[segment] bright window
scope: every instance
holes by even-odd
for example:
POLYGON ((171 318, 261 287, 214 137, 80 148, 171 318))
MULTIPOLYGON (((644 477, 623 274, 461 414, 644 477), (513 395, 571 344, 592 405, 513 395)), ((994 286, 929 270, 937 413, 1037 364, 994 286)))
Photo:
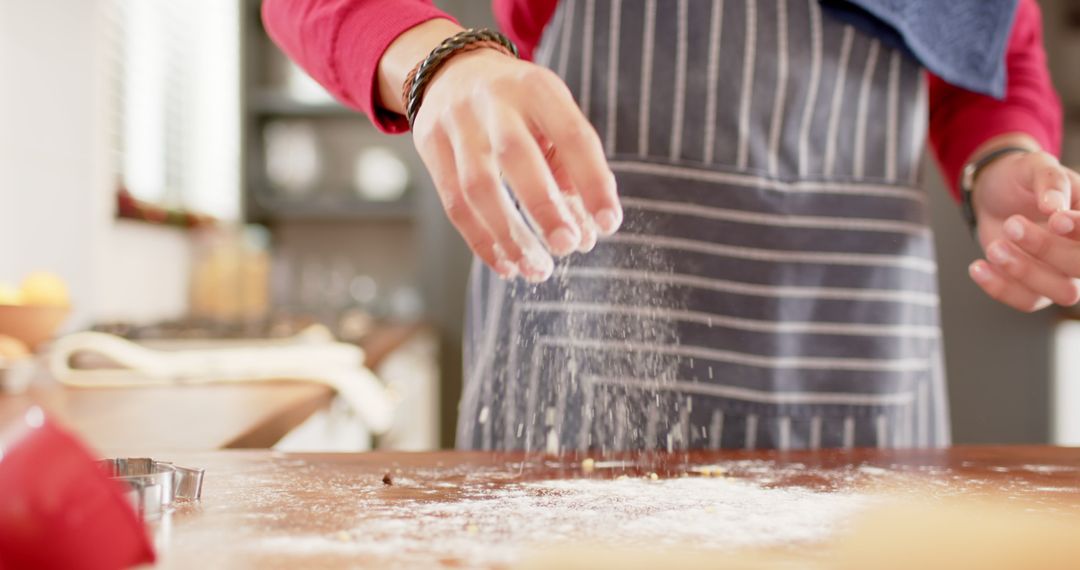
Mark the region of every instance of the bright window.
POLYGON ((239 8, 237 0, 110 0, 111 45, 114 63, 113 89, 115 168, 119 183, 135 197, 169 207, 178 207, 228 220, 240 217, 240 131, 239 8))

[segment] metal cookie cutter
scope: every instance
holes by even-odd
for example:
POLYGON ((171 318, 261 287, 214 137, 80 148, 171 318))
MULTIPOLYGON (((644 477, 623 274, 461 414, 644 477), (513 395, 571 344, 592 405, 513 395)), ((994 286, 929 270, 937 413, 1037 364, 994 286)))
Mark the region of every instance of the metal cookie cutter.
POLYGON ((175 500, 198 501, 201 495, 204 470, 182 467, 166 462, 156 461, 150 458, 114 458, 102 460, 98 462, 109 476, 124 483, 129 489, 128 498, 143 518, 154 518, 161 515, 175 500))

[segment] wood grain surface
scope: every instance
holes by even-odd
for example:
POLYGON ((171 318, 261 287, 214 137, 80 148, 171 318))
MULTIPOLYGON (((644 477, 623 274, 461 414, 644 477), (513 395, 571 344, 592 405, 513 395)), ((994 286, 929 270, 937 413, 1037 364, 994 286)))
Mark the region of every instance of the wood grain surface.
MULTIPOLYGON (((939 450, 694 453, 605 458, 592 472, 583 469, 581 457, 545 458, 508 454, 449 452, 426 453, 306 454, 231 451, 197 454, 163 454, 158 458, 207 468, 203 501, 198 504, 180 506, 154 529, 163 568, 346 568, 473 567, 472 561, 448 551, 438 539, 426 539, 426 530, 398 506, 467 500, 480 489, 490 490, 535 480, 639 476, 655 471, 660 478, 683 476, 702 465, 725 465, 726 476, 772 488, 801 488, 841 492, 860 490, 894 492, 912 500, 929 499, 932 510, 937 501, 969 496, 1003 500, 1026 513, 1080 514, 1080 449, 1045 447, 957 447, 939 450), (373 526, 413 537, 412 552, 395 552, 393 545, 372 544, 380 539, 348 531, 373 526), (408 485, 386 485, 382 479, 389 473, 392 480, 409 481, 408 485)), ((760 567, 834 567, 810 565, 816 547, 802 547, 795 559, 802 564, 760 567)), ((566 567, 596 567, 592 558, 585 566, 567 563, 566 550, 552 549, 545 552, 566 567)), ((698 567, 737 567, 721 564, 715 553, 698 567)), ((461 528, 466 538, 477 529, 461 528)), ((761 562, 771 558, 758 556, 752 559, 761 562)), ((794 560, 788 551, 782 560, 794 560)))

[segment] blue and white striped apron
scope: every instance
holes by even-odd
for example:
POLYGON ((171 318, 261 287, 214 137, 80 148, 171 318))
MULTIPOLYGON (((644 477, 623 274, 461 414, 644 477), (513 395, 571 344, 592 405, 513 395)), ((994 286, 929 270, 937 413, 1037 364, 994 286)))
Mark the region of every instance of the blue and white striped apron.
POLYGON ((558 261, 554 277, 546 283, 504 282, 477 263, 472 276, 466 334, 466 384, 460 408, 458 447, 473 449, 577 450, 938 446, 949 442, 939 325, 936 268, 925 197, 917 182, 927 121, 925 76, 917 63, 847 25, 824 17, 815 0, 563 0, 546 31, 537 58, 562 76, 602 138, 626 212, 623 228, 591 251, 558 261))

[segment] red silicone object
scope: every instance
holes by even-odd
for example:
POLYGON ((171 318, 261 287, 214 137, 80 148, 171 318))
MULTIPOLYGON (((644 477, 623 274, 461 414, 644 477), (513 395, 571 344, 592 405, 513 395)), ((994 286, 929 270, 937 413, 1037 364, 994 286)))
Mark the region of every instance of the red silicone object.
POLYGON ((17 423, 0 434, 0 569, 10 570, 28 568, 47 570, 64 569, 112 570, 154 561, 154 553, 144 528, 134 510, 125 498, 121 485, 108 479, 87 449, 71 435, 47 420, 39 408, 31 408, 17 423))

